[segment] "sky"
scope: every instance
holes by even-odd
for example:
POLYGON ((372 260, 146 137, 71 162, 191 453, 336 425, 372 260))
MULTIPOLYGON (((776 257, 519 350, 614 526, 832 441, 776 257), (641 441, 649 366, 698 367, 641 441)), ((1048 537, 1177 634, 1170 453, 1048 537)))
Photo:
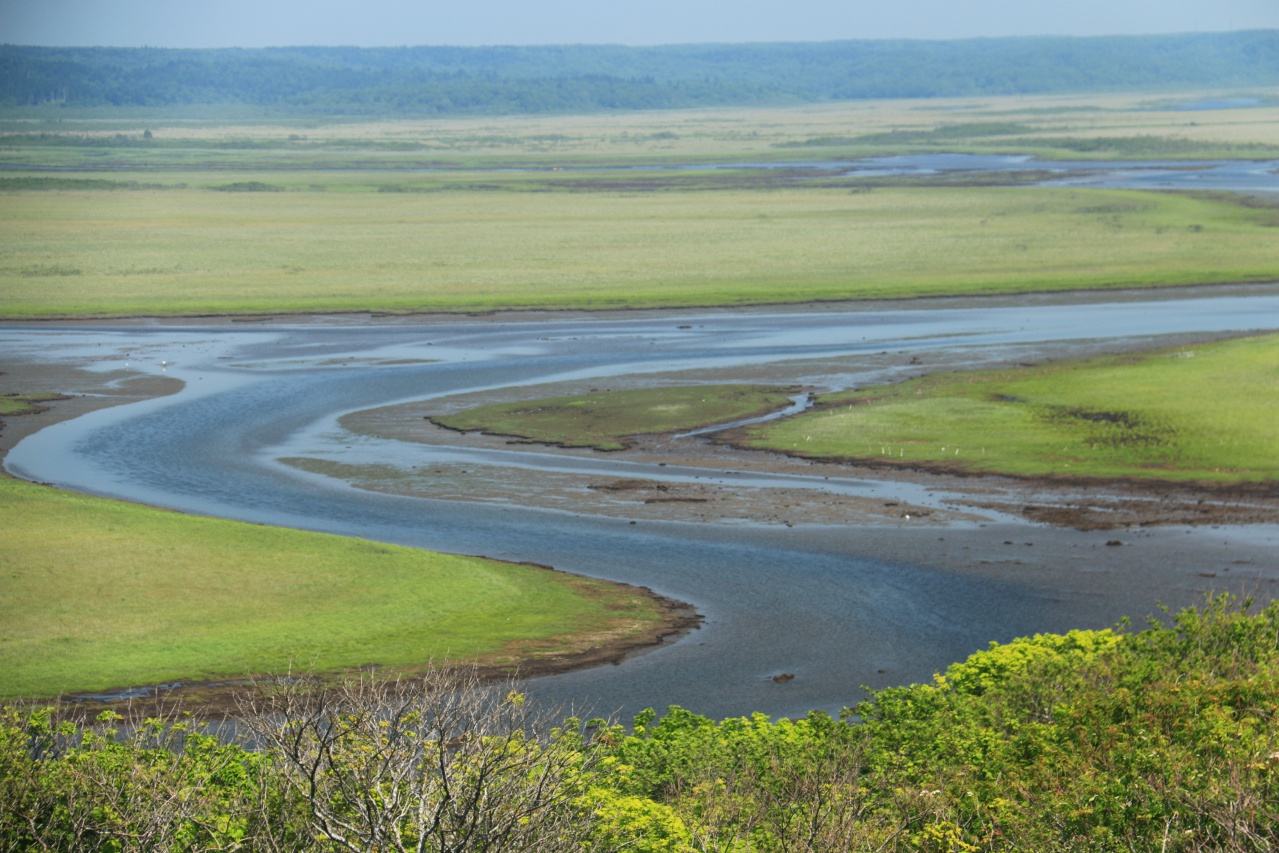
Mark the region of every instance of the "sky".
POLYGON ((0 0, 0 43, 53 46, 251 47, 309 45, 397 46, 406 45, 651 44, 793 41, 900 38, 945 39, 1016 35, 1095 35, 1279 29, 1279 0, 0 0))

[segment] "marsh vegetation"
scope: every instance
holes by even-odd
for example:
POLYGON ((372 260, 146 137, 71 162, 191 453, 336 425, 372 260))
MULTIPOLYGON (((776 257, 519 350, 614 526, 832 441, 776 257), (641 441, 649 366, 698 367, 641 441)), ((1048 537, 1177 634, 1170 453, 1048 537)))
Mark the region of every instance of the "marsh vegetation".
POLYGON ((1279 264, 1274 211, 1221 198, 1120 191, 976 188, 951 190, 887 189, 864 194, 833 189, 703 192, 553 194, 472 190, 442 194, 318 193, 208 193, 193 189, 140 193, 37 192, 12 194, 0 217, 0 231, 13 238, 0 271, 5 317, 461 311, 726 305, 1086 289, 1268 280, 1279 264))
POLYGON ((713 386, 679 386, 584 394, 579 396, 541 399, 472 408, 452 415, 431 416, 433 423, 460 431, 478 430, 495 435, 511 436, 567 447, 588 447, 600 450, 619 450, 625 448, 635 436, 683 432, 746 419, 780 411, 791 403, 787 390, 744 385, 721 385, 713 386))
POLYGON ((1272 392, 1279 380, 1279 338, 1269 335, 1081 362, 1055 362, 1006 370, 934 373, 899 384, 819 396, 814 412, 746 429, 743 445, 804 456, 842 459, 894 466, 1067 478, 1174 480, 1208 483, 1261 483, 1279 479, 1279 400, 1272 392))
POLYGON ((647 113, 579 117, 238 123, 177 119, 154 125, 71 115, 49 123, 0 117, 0 152, 9 167, 0 179, 0 234, 8 248, 0 263, 0 317, 464 311, 754 304, 1269 280, 1277 267, 1274 207, 1254 197, 1031 187, 1046 172, 960 170, 908 175, 862 175, 834 164, 886 153, 1034 154, 1043 158, 1279 157, 1269 132, 1279 108, 1266 104, 1188 114, 1156 106, 1148 97, 1110 95, 937 102, 856 102, 785 109, 647 113))

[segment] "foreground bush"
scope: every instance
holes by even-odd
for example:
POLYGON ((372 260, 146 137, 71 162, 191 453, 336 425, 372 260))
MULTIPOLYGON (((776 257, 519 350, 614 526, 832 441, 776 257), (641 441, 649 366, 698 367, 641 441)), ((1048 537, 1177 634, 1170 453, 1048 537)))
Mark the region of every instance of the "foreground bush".
POLYGON ((843 725, 822 714, 775 723, 761 717, 715 723, 674 708, 660 720, 640 717, 634 733, 616 747, 610 771, 617 788, 671 804, 701 840, 701 849, 804 850, 1266 851, 1279 849, 1279 605, 1273 603, 1254 615, 1224 596, 1137 633, 1081 631, 1022 639, 975 654, 927 684, 884 690, 845 714, 860 725, 843 725))
POLYGON ((323 689, 291 681, 257 694, 230 730, 215 734, 185 719, 126 725, 109 714, 87 729, 57 722, 53 710, 6 708, 0 721, 0 850, 79 850, 780 851, 908 850, 937 851, 1267 851, 1279 848, 1279 604, 1250 613, 1249 603, 1221 597, 1140 631, 1081 631, 1022 639, 977 653, 927 684, 880 691, 838 720, 822 713, 776 722, 760 715, 716 722, 672 706, 664 716, 643 713, 632 727, 581 724, 536 711, 511 687, 435 673, 425 683, 353 681, 323 689))
POLYGON ((187 720, 150 719, 124 728, 118 715, 107 712, 90 728, 55 722, 49 707, 24 712, 8 707, 0 721, 0 850, 34 850, 533 851, 580 850, 588 844, 600 795, 586 793, 597 751, 586 748, 577 721, 556 727, 546 713, 535 713, 509 685, 483 684, 472 674, 437 673, 413 682, 360 679, 318 688, 293 679, 262 687, 220 737, 187 720))

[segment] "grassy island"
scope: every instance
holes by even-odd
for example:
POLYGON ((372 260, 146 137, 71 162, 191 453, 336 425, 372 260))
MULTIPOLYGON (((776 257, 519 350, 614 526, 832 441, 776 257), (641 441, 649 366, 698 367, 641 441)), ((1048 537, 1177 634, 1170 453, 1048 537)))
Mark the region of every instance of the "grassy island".
POLYGON ((432 422, 458 431, 479 431, 569 447, 589 447, 601 450, 620 450, 627 446, 633 436, 687 431, 780 411, 790 403, 786 390, 744 385, 711 385, 596 392, 581 395, 478 406, 452 415, 434 416, 432 422))
POLYGON ((1048 363, 1033 367, 933 374, 898 384, 818 397, 816 411, 749 428, 742 444, 804 456, 856 460, 893 465, 1032 476, 1132 478, 1229 483, 1274 481, 1279 473, 1279 336, 1267 335, 1137 354, 1048 363))

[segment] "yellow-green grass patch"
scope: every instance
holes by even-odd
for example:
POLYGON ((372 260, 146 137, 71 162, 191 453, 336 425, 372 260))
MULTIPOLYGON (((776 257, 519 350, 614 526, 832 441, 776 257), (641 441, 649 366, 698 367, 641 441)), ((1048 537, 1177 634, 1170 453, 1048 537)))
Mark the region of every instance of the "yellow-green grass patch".
POLYGON ((58 393, 5 393, 0 395, 0 416, 8 416, 36 413, 45 410, 41 404, 66 399, 65 395, 58 393))
POLYGON ((1029 368, 935 374, 898 384, 819 398, 819 410, 751 428, 744 445, 812 456, 1018 475, 1150 479, 1228 483, 1274 481, 1279 475, 1279 336, 1267 335, 1141 354, 1051 363, 1029 368))
POLYGON ((655 605, 632 589, 529 566, 424 551, 347 538, 186 515, 0 478, 0 697, 41 696, 172 681, 215 680, 296 669, 330 672, 367 665, 411 670, 431 663, 509 661, 513 649, 534 655, 539 649, 572 646, 575 635, 647 625, 657 618, 655 605))
POLYGON ((1275 156, 1274 129, 1279 110, 1268 90, 1233 93, 1256 96, 1256 106, 1245 109, 1196 110, 1193 121, 1177 106, 1221 97, 1218 92, 1053 95, 850 101, 778 107, 717 108, 580 115, 352 119, 348 117, 277 119, 232 118, 216 110, 68 110, 58 104, 39 109, 0 110, 0 144, 5 163, 49 167, 132 169, 150 174, 186 169, 221 170, 251 168, 276 172, 303 169, 446 169, 538 165, 547 169, 588 165, 720 162, 847 158, 917 151, 964 151, 1003 154, 1036 150, 1053 157, 1149 158, 1155 156, 1206 158, 1275 156))
POLYGON ((782 410, 790 403, 786 390, 746 385, 716 385, 712 386, 682 386, 599 392, 580 395, 481 406, 450 415, 433 417, 432 422, 453 429, 519 437, 543 443, 608 450, 623 449, 633 436, 687 431, 714 424, 721 424, 782 410))
POLYGON ((204 189, 115 192, 48 191, 7 193, 0 209, 0 317, 170 315, 353 311, 467 311, 512 308, 607 308, 768 303, 1269 280, 1279 275, 1279 248, 1273 210, 1242 207, 1223 199, 1140 192, 1027 188, 888 189, 865 193, 831 189, 637 193, 540 193, 467 190, 435 193, 319 192, 214 192, 204 189))

